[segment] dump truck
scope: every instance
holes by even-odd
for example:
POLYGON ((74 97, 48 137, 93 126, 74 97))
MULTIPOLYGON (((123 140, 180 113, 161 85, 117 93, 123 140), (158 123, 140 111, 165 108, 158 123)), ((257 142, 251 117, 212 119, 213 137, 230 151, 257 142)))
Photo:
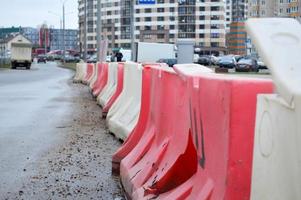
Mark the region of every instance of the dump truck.
POLYGON ((26 67, 26 69, 30 69, 32 61, 32 44, 20 42, 16 42, 11 44, 11 67, 12 69, 16 69, 18 67, 26 67))

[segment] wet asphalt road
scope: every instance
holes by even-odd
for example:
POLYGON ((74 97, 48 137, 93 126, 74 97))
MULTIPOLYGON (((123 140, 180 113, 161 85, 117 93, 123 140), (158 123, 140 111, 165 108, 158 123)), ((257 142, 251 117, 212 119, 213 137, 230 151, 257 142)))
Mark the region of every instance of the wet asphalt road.
POLYGON ((55 63, 46 63, 48 64, 33 65, 31 70, 0 70, 0 199, 122 199, 121 191, 117 181, 110 176, 110 161, 112 153, 121 145, 112 136, 106 135, 105 124, 101 118, 101 114, 85 86, 74 86, 70 79, 74 73, 69 70, 57 67, 55 63), (94 111, 98 109, 99 113, 94 111))

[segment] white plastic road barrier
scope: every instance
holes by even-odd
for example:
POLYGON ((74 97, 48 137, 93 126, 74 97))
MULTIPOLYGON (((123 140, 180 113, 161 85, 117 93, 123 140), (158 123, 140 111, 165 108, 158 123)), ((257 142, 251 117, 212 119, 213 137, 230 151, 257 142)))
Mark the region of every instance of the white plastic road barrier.
POLYGON ((295 84, 301 82, 300 76, 301 74, 301 62, 300 58, 301 40, 301 27, 299 21, 289 18, 267 18, 263 19, 255 18, 247 21, 247 30, 252 37, 252 41, 258 49, 258 51, 266 64, 271 71, 278 92, 290 105, 293 100, 295 94, 301 94, 301 89, 300 84, 295 84))
POLYGON ((77 62, 76 68, 76 72, 75 76, 73 80, 74 83, 78 83, 83 81, 84 77, 86 76, 86 72, 87 64, 82 62, 78 63, 77 62))
POLYGON ((271 71, 275 83, 277 94, 271 95, 259 95, 257 105, 256 128, 255 132, 253 166, 251 196, 251 200, 268 200, 301 199, 301 60, 300 56, 301 48, 301 25, 296 21, 292 19, 280 18, 272 19, 250 19, 247 23, 247 30, 259 53, 271 71))
POLYGON ((93 86, 97 79, 99 67, 97 62, 95 65, 94 63, 94 67, 93 74, 90 80, 89 85, 90 90, 92 91, 93 86))
POLYGON ((143 68, 141 64, 133 63, 124 63, 124 80, 123 89, 120 95, 114 103, 109 111, 107 115, 107 122, 110 132, 114 133, 117 138, 122 139, 126 139, 131 131, 133 130, 137 123, 140 111, 142 83, 142 72, 143 68))
POLYGON ((111 98, 115 92, 117 87, 118 75, 118 63, 110 63, 108 67, 108 81, 106 85, 103 89, 101 93, 98 95, 97 100, 98 104, 102 106, 103 107, 106 105, 111 98))

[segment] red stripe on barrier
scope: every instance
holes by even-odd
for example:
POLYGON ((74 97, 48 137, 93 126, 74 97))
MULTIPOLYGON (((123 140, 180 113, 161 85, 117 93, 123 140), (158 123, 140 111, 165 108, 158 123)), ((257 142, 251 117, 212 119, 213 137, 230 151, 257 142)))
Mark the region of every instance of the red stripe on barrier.
POLYGON ((98 96, 107 83, 108 77, 108 63, 97 63, 98 67, 98 73, 97 80, 94 85, 92 89, 92 93, 94 97, 98 96))
POLYGON ((175 188, 186 181, 195 173, 197 168, 196 163, 196 152, 190 138, 189 129, 189 110, 187 106, 188 100, 185 83, 179 79, 177 75, 172 69, 160 68, 152 68, 152 78, 150 112, 146 128, 142 134, 143 136, 136 146, 121 162, 121 179, 127 195, 131 197, 137 189, 142 187, 149 188, 142 193, 144 194, 159 194, 175 188))
POLYGON ((120 162, 137 144, 140 140, 144 131, 145 130, 149 112, 150 102, 150 98, 151 70, 148 66, 144 66, 142 77, 142 92, 141 105, 141 109, 138 121, 136 127, 125 141, 120 149, 113 155, 112 162, 112 173, 116 175, 119 175, 120 170, 120 162))
POLYGON ((87 63, 87 72, 85 77, 83 81, 84 83, 88 83, 86 82, 92 77, 94 69, 94 64, 90 63, 87 63))
POLYGON ((105 115, 106 115, 113 104, 119 96, 121 94, 123 87, 123 81, 124 67, 124 63, 120 63, 118 64, 117 85, 116 90, 114 94, 112 96, 108 102, 103 108, 102 111, 104 116, 105 115))

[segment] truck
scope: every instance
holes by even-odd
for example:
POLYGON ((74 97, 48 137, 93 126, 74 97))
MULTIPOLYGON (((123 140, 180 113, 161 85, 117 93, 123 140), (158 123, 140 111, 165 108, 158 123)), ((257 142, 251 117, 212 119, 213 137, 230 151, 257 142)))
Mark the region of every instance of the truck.
POLYGON ((32 44, 20 42, 16 42, 11 44, 11 68, 14 69, 15 69, 20 66, 21 67, 26 67, 26 69, 30 69, 32 61, 32 44))

